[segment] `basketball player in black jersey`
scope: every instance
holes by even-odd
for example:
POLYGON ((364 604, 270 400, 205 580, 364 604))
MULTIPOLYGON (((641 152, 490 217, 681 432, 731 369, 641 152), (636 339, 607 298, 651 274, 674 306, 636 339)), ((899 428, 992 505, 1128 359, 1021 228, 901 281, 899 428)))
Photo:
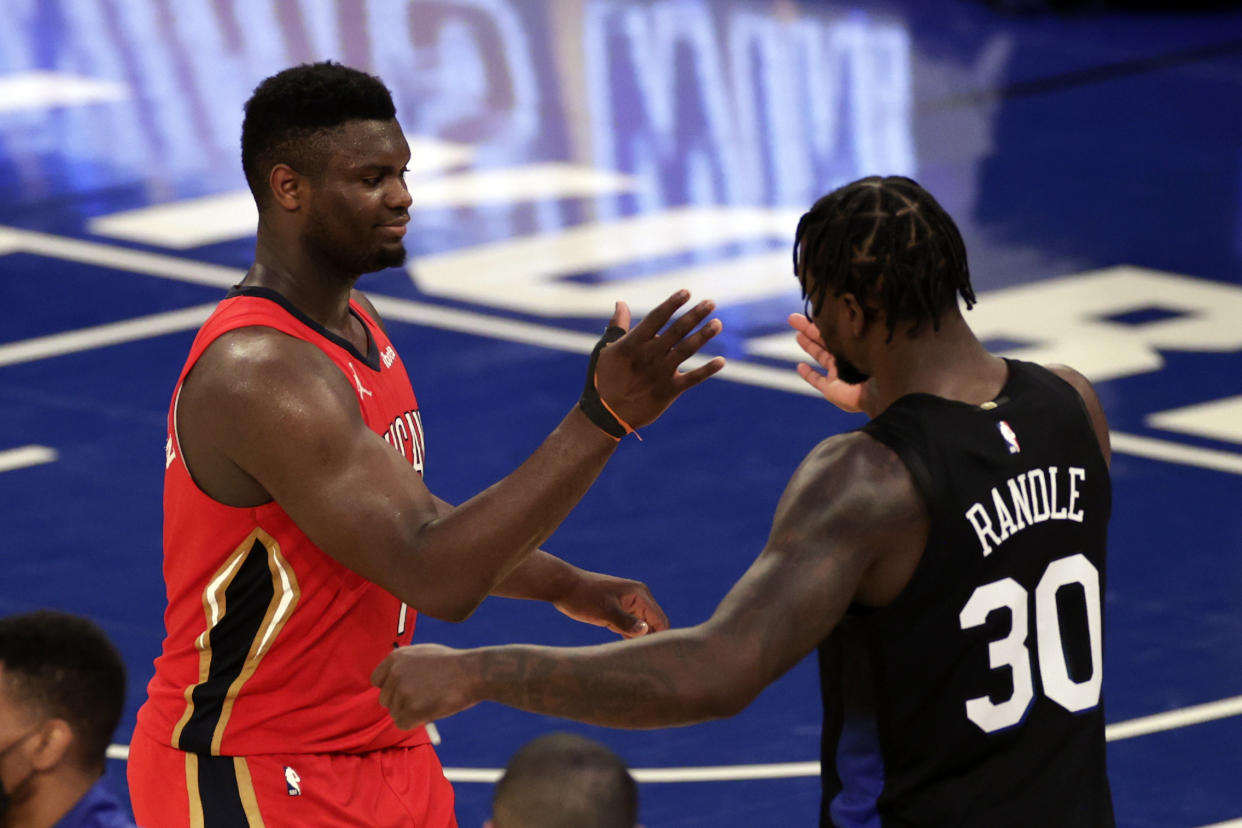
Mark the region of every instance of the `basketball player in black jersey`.
POLYGON ((954 222, 928 193, 910 179, 873 177, 854 182, 821 198, 799 223, 793 257, 810 315, 790 317, 802 347, 828 371, 798 370, 832 402, 871 416, 865 427, 828 439, 813 449, 794 474, 778 506, 769 540, 757 560, 703 625, 587 649, 508 646, 459 651, 427 645, 395 651, 378 666, 372 679, 398 725, 408 727, 490 700, 535 712, 614 727, 645 728, 681 725, 735 714, 801 658, 818 649, 824 705, 822 826, 950 826, 954 828, 1093 827, 1114 825, 1105 764, 1102 677, 1102 619, 1106 534, 1110 505, 1108 427, 1088 380, 1070 368, 1009 361, 988 353, 969 328, 957 303, 974 304, 964 247, 954 222))

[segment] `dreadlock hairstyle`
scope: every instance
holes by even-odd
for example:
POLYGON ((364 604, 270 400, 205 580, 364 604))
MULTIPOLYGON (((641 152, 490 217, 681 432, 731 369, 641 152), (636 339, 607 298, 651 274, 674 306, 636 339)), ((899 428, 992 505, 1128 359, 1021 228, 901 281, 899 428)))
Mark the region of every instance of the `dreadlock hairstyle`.
POLYGON ((828 291, 834 296, 854 293, 869 320, 877 306, 884 310, 891 342, 898 322, 910 322, 908 333, 913 335, 928 319, 938 331, 940 316, 961 295, 968 309, 977 301, 970 280, 964 243, 953 220, 927 191, 910 178, 870 176, 846 185, 820 198, 798 223, 793 251, 794 271, 800 282, 803 298, 818 312, 828 291))
POLYGON ((327 137, 335 128, 353 120, 389 120, 395 118, 395 108, 390 92, 378 78, 331 61, 289 67, 261 82, 245 105, 241 141, 242 166, 249 186, 260 208, 269 202, 268 177, 273 166, 282 162, 308 177, 318 175, 326 161, 327 137))

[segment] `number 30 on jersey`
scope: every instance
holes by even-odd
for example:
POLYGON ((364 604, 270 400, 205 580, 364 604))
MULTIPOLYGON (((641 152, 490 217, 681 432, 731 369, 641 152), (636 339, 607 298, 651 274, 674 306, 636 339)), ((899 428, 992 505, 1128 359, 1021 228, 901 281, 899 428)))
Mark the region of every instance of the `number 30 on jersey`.
MULTIPOLYGON (((1101 600, 1098 569, 1081 553, 1051 562, 1036 587, 1033 605, 1037 636, 1038 670, 1045 696, 1071 712, 1087 710, 1099 704, 1102 681, 1102 643, 1101 600), (1063 588, 1075 584, 1082 587, 1085 597, 1087 628, 1091 659, 1091 674, 1078 682, 1071 677, 1063 645, 1063 629, 1056 594, 1063 588)), ((1027 642, 1029 634, 1029 592, 1011 578, 1005 578, 976 588, 959 614, 961 629, 968 630, 982 625, 993 611, 1007 607, 1011 614, 1011 624, 1008 636, 989 643, 989 665, 991 669, 1010 668, 1014 692, 1007 700, 997 703, 987 696, 971 698, 965 702, 966 717, 988 734, 1018 724, 1026 714, 1034 697, 1033 666, 1027 642)))

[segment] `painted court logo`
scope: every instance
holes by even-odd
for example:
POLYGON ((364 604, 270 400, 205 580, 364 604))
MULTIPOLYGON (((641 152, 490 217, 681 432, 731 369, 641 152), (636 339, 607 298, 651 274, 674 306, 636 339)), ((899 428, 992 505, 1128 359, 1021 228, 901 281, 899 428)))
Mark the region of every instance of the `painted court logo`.
POLYGON ((1000 433, 1006 442, 1010 454, 1016 454, 1021 451, 1017 436, 1011 426, 1006 421, 1002 420, 997 423, 997 427, 1000 433))

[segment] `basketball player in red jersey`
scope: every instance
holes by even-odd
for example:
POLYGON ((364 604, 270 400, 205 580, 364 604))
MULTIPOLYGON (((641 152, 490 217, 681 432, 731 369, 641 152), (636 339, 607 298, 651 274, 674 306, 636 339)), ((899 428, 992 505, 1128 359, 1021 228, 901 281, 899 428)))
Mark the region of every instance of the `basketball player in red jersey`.
POLYGON ((388 91, 376 78, 334 63, 297 66, 263 81, 247 104, 242 139, 243 166, 261 212, 254 266, 199 331, 174 392, 168 422, 164 533, 167 634, 131 744, 129 780, 136 821, 145 826, 403 826, 454 827, 453 796, 423 727, 402 731, 390 721, 368 679, 376 661, 411 638, 417 611, 450 620, 464 620, 488 594, 547 600, 571 617, 631 636, 668 627, 666 618, 642 584, 580 570, 537 549, 587 490, 626 431, 652 422, 683 391, 720 370, 722 358, 683 374, 678 368, 721 328, 704 301, 664 328, 689 295, 677 292, 629 331, 629 310, 619 302, 608 331, 593 354, 582 399, 530 458, 505 479, 455 508, 432 496, 422 480, 423 436, 419 407, 402 364, 370 302, 352 287, 360 274, 402 263, 410 197, 402 176, 410 155, 388 91))

